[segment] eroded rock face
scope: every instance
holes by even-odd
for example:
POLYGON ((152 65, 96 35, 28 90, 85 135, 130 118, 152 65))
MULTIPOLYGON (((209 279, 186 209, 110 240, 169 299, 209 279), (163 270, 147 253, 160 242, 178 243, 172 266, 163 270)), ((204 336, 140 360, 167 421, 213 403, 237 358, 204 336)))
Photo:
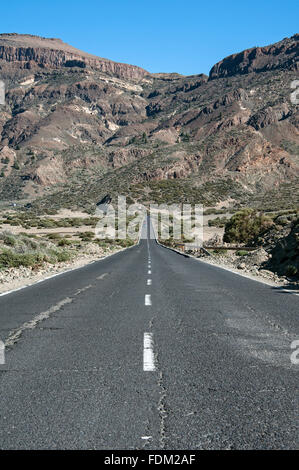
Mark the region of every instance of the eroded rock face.
POLYGON ((299 40, 299 35, 297 34, 290 38, 287 38, 275 44, 269 46, 252 48, 227 57, 213 66, 208 77, 211 79, 233 76, 237 74, 246 74, 252 72, 259 72, 287 68, 295 71, 299 69, 298 64, 299 40))
MULTIPOLYGON (((202 74, 184 77, 178 74, 149 74, 138 67, 112 62, 77 50, 57 39, 49 39, 26 35, 0 35, 0 60, 1 74, 7 85, 6 104, 0 108, 0 148, 9 158, 3 157, 0 182, 0 199, 31 197, 60 190, 55 200, 70 202, 70 194, 84 195, 86 201, 96 200, 111 191, 125 193, 136 184, 141 185, 134 196, 138 198, 143 190, 146 195, 151 193, 150 184, 164 180, 172 187, 190 186, 196 197, 202 184, 220 180, 224 182, 213 194, 222 198, 222 188, 228 180, 241 185, 245 194, 253 195, 294 180, 298 176, 299 120, 298 106, 290 101, 290 93, 298 52, 298 35, 267 47, 243 52, 226 59, 213 67, 210 78, 202 74)), ((186 199, 188 190, 183 193, 186 199)))
POLYGON ((286 235, 281 237, 278 241, 271 243, 269 250, 271 257, 267 264, 265 262, 265 267, 272 270, 280 275, 288 276, 289 278, 298 280, 299 276, 299 222, 298 219, 285 227, 284 231, 286 235))
POLYGON ((119 63, 91 55, 76 49, 64 43, 59 39, 50 39, 37 36, 12 34, 0 34, 0 59, 6 62, 13 63, 18 67, 28 69, 33 69, 37 67, 45 68, 74 67, 84 68, 88 67, 121 78, 132 80, 140 80, 148 73, 140 67, 119 63))
POLYGON ((273 107, 268 107, 251 116, 249 120, 248 119, 248 124, 255 128, 257 130, 263 129, 274 123, 281 121, 291 116, 292 112, 290 108, 287 103, 283 103, 279 106, 273 107))

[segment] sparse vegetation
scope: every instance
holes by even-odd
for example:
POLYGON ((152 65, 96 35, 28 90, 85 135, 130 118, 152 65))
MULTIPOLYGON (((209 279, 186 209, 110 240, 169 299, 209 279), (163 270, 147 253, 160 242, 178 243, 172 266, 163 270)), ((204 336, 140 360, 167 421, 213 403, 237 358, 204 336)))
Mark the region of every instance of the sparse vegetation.
POLYGON ((49 241, 33 239, 25 235, 14 235, 7 232, 0 232, 0 240, 3 242, 0 246, 0 269, 4 268, 25 266, 26 267, 33 267, 47 263, 51 263, 53 264, 59 262, 71 260, 71 253, 57 248, 54 244, 49 241))
POLYGON ((294 277, 298 274, 298 270, 296 266, 292 265, 288 265, 286 269, 286 275, 290 277, 294 277))
POLYGON ((245 250, 238 250, 237 252, 236 250, 236 255, 239 256, 248 256, 249 254, 249 252, 245 250))
POLYGON ((217 217, 217 218, 209 220, 208 223, 208 224, 211 228, 212 226, 219 227, 223 227, 227 224, 228 220, 228 218, 226 217, 217 217))
POLYGON ((224 236, 223 238, 224 242, 233 243, 237 242, 242 243, 249 243, 253 241, 256 237, 260 235, 268 229, 273 223, 272 219, 262 213, 259 213, 253 209, 245 209, 238 212, 232 216, 230 220, 226 223, 224 236))

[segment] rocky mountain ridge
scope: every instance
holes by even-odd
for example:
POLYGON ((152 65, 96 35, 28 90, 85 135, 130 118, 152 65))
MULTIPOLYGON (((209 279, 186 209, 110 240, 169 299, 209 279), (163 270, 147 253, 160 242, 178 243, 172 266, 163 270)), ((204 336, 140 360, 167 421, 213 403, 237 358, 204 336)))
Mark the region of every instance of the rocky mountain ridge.
POLYGON ((38 36, 28 35, 20 35, 11 33, 9 34, 0 34, 0 61, 11 63, 18 68, 31 70, 37 68, 57 68, 64 67, 71 68, 75 67, 84 68, 89 68, 121 78, 138 81, 149 73, 137 66, 119 63, 95 56, 84 52, 70 46, 59 39, 53 38, 43 38, 38 36))
POLYGON ((208 76, 201 74, 187 77, 177 74, 151 74, 138 67, 116 63, 81 52, 56 39, 46 39, 28 35, 0 34, 0 73, 7 86, 6 105, 0 107, 0 199, 5 201, 43 198, 37 203, 44 207, 51 205, 90 205, 108 193, 125 193, 134 200, 145 202, 158 201, 194 200, 198 202, 215 203, 229 198, 243 204, 271 204, 268 195, 270 189, 282 206, 298 203, 299 136, 298 106, 290 101, 291 84, 298 69, 298 34, 267 47, 251 49, 227 58, 215 65, 208 76), (283 196, 282 185, 288 185, 291 197, 283 196))
POLYGON ((211 79, 233 76, 239 74, 245 74, 253 72, 263 72, 271 70, 276 70, 286 68, 290 70, 298 71, 299 34, 296 34, 290 38, 287 38, 272 45, 264 47, 256 47, 248 49, 236 54, 227 57, 213 66, 208 77, 211 79))

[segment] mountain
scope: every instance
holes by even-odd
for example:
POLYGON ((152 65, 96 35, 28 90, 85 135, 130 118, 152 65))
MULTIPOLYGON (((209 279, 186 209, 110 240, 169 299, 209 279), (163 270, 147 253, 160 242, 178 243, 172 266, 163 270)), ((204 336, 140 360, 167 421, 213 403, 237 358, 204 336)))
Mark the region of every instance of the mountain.
POLYGON ((82 68, 89 68, 103 72, 124 79, 140 80, 147 72, 141 68, 136 66, 114 62, 106 59, 95 56, 79 50, 65 43, 61 40, 56 38, 46 38, 30 35, 20 35, 13 33, 8 34, 0 34, 0 60, 4 62, 4 68, 6 63, 11 64, 13 68, 34 70, 38 68, 58 68, 62 67, 71 68, 75 67, 82 68))
POLYGON ((240 74, 246 74, 252 72, 264 72, 272 70, 289 70, 298 71, 298 43, 299 35, 297 34, 290 38, 287 38, 275 44, 264 47, 255 47, 230 56, 221 61, 212 67, 209 76, 211 79, 232 76, 240 74))
POLYGON ((117 63, 79 51, 57 39, 47 39, 29 35, 1 34, 0 39, 0 64, 1 76, 6 85, 6 105, 0 107, 0 199, 4 201, 19 200, 31 202, 39 211, 62 206, 93 209, 95 204, 107 194, 126 194, 134 201, 147 202, 200 202, 211 205, 229 200, 236 205, 247 205, 284 208, 298 204, 299 133, 298 128, 298 106, 290 101, 291 85, 298 72, 298 34, 270 46, 250 49, 226 58, 213 66, 209 75, 152 74, 136 66, 117 63))

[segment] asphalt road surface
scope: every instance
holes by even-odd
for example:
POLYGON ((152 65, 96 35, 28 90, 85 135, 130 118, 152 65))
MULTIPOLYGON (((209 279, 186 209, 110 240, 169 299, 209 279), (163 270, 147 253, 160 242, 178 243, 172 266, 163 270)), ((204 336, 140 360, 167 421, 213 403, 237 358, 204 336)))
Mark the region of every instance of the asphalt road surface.
POLYGON ((174 252, 158 245, 155 240, 144 238, 138 245, 103 260, 12 293, 0 297, 0 338, 6 342, 6 363, 0 366, 0 449, 295 449, 298 441, 298 365, 291 363, 291 342, 299 338, 298 323, 299 297, 289 292, 260 283, 174 252))

